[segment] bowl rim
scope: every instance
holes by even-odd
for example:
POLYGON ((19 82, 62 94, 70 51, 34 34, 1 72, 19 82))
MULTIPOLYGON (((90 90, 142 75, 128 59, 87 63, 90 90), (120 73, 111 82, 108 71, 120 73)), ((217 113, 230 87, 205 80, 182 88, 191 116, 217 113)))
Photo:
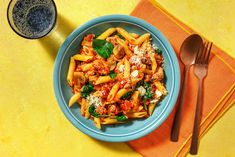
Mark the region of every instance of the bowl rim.
POLYGON ((160 31, 152 25, 141 19, 132 16, 119 14, 113 14, 111 15, 107 15, 95 18, 85 23, 73 31, 67 38, 61 46, 57 55, 54 65, 53 79, 54 93, 56 97, 58 103, 62 111, 68 120, 77 128, 84 133, 92 137, 103 141, 114 142, 124 142, 136 139, 144 136, 148 134, 153 131, 161 125, 171 113, 174 107, 178 97, 180 86, 180 70, 178 60, 174 51, 170 43, 160 31), (153 125, 147 125, 143 131, 143 129, 137 132, 127 135, 123 136, 114 136, 100 133, 96 131, 90 129, 83 124, 79 121, 77 119, 69 109, 66 102, 64 101, 60 86, 61 84, 59 79, 61 67, 61 61, 67 49, 75 38, 82 32, 88 28, 96 24, 106 22, 115 22, 113 21, 127 22, 144 28, 153 35, 157 37, 163 43, 161 43, 169 53, 167 54, 170 58, 172 64, 171 69, 174 75, 173 76, 174 81, 173 82, 173 91, 171 97, 167 103, 165 108, 165 112, 162 112, 162 116, 159 119, 155 118, 156 123, 149 123, 153 125))

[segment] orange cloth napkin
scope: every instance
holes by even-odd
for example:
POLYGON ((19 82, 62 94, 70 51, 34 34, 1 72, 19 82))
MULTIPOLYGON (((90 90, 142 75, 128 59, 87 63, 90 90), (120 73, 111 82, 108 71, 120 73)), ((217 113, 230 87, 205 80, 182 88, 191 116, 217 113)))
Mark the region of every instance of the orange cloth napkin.
MULTIPOLYGON (((170 142, 170 136, 171 128, 174 116, 174 110, 170 115, 166 121, 157 129, 143 138, 128 142, 131 147, 139 153, 146 157, 161 157, 184 156, 188 153, 190 147, 196 103, 198 84, 197 80, 193 73, 193 67, 190 70, 188 83, 186 89, 186 98, 182 114, 182 118, 179 141, 177 142, 170 142)), ((235 103, 235 60, 215 46, 213 46, 212 53, 209 64, 208 74, 204 81, 204 90, 203 109, 201 125, 200 136, 202 136, 219 117, 235 103)), ((152 1, 142 0, 137 6, 131 15, 145 20, 160 30, 168 39, 172 45, 178 57, 179 57, 179 49, 184 39, 191 34, 195 32, 179 21, 172 16, 159 6, 156 2, 152 1)), ((182 65, 180 62, 181 70, 182 72, 182 65)))

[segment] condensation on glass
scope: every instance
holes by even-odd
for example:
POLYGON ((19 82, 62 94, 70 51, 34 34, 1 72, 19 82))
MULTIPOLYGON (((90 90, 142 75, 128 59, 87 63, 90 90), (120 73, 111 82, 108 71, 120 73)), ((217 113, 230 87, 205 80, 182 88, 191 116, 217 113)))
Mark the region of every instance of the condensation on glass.
POLYGON ((55 26, 57 13, 55 4, 53 0, 11 0, 8 6, 7 17, 8 15, 8 21, 12 29, 19 35, 26 38, 31 39, 37 39, 42 37, 48 34, 53 28, 55 26))

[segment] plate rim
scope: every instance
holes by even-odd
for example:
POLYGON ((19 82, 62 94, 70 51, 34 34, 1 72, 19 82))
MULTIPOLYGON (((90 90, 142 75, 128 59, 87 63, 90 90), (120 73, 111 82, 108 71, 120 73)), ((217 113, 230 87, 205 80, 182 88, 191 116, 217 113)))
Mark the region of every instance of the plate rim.
POLYGON ((155 27, 143 20, 132 16, 119 14, 114 14, 110 15, 107 15, 95 18, 85 23, 76 29, 69 35, 61 46, 58 53, 54 64, 53 81, 54 93, 57 99, 57 103, 68 120, 77 128, 84 133, 92 137, 103 141, 114 142, 124 142, 136 139, 144 136, 148 134, 153 131, 161 125, 170 114, 174 107, 178 97, 180 86, 180 70, 178 60, 174 51, 171 45, 164 35, 155 27), (162 117, 160 117, 154 125, 148 127, 147 129, 137 133, 125 136, 110 136, 98 134, 88 129, 81 124, 76 121, 76 117, 68 110, 67 104, 64 103, 61 92, 60 84, 60 80, 58 76, 60 76, 60 68, 61 64, 60 64, 64 54, 69 46, 72 42, 81 32, 95 24, 105 22, 111 22, 115 20, 124 21, 130 23, 140 25, 159 38, 162 43, 167 50, 168 54, 172 60, 176 60, 176 62, 172 62, 173 66, 171 69, 173 72, 175 81, 173 86, 175 90, 170 101, 173 105, 168 105, 165 112, 164 112, 162 117))

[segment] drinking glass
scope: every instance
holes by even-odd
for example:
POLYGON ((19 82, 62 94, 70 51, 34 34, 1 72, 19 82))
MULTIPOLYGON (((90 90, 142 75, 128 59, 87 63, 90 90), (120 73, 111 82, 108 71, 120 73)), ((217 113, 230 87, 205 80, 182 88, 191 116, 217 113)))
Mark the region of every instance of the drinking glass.
POLYGON ((47 35, 54 27, 56 23, 57 13, 56 6, 53 0, 11 0, 8 6, 7 13, 7 15, 8 21, 11 27, 15 32, 16 33, 21 36, 28 39, 37 39, 47 35))

